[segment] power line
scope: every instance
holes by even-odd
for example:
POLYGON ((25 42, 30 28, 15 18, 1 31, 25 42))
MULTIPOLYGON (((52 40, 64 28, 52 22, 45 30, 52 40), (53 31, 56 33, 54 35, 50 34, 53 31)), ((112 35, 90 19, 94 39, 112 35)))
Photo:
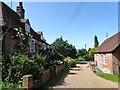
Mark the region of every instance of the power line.
POLYGON ((86 2, 86 0, 84 0, 80 2, 79 3, 77 7, 73 13, 73 15, 72 15, 70 20, 64 29, 64 31, 62 35, 63 36, 67 31, 73 23, 79 14, 81 9, 85 6, 86 2), (84 1, 84 2, 83 3, 83 1, 84 1))

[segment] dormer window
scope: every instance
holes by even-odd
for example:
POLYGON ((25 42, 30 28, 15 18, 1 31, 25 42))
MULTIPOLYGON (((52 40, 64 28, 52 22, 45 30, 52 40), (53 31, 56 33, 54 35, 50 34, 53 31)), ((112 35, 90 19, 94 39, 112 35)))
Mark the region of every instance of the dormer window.
POLYGON ((40 39, 43 40, 44 39, 42 34, 41 36, 40 34, 40 39))
POLYGON ((25 24, 25 30, 26 32, 30 32, 30 26, 27 24, 25 24))
POLYGON ((21 18, 21 14, 20 13, 16 13, 20 16, 21 18))

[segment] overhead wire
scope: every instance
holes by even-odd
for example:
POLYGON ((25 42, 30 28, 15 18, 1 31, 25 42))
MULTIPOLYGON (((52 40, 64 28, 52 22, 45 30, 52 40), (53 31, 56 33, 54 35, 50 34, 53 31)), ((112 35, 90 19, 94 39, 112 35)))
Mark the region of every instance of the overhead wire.
POLYGON ((70 19, 70 20, 64 28, 64 31, 61 36, 63 37, 67 32, 70 27, 73 23, 79 14, 80 13, 80 9, 81 11, 82 9, 85 5, 86 4, 86 0, 81 0, 81 3, 80 1, 74 12, 73 13, 73 14, 70 19))

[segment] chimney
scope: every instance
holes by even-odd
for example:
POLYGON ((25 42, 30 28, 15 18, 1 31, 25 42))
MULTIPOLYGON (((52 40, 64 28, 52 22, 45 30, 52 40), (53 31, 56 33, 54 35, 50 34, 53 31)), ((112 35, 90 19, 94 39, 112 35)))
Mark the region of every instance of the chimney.
POLYGON ((19 6, 17 6, 16 11, 19 16, 24 19, 24 17, 25 11, 23 7, 23 3, 21 2, 19 2, 19 6))

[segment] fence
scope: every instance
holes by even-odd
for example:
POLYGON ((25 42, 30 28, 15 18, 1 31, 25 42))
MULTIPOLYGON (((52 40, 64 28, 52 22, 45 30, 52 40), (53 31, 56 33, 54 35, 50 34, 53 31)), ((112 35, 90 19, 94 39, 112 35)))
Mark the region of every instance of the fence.
POLYGON ((45 83, 49 80, 55 75, 65 68, 65 66, 63 63, 62 65, 58 65, 52 66, 46 70, 43 71, 43 74, 41 78, 37 80, 32 81, 34 80, 33 79, 32 75, 27 75, 23 76, 23 88, 28 89, 36 88, 45 83))

